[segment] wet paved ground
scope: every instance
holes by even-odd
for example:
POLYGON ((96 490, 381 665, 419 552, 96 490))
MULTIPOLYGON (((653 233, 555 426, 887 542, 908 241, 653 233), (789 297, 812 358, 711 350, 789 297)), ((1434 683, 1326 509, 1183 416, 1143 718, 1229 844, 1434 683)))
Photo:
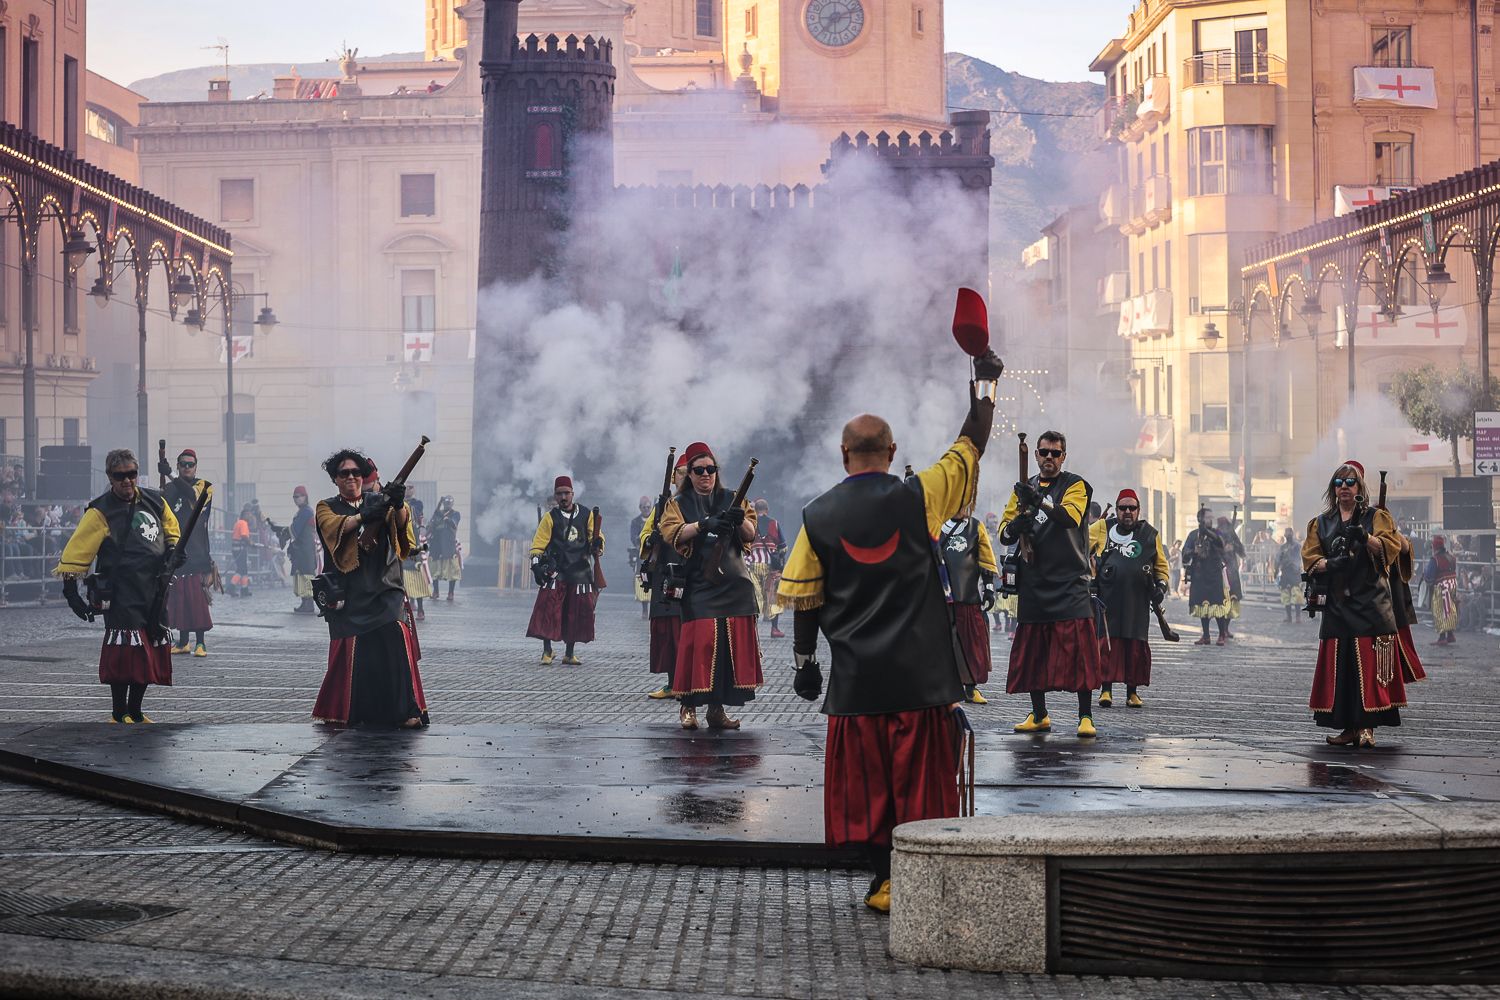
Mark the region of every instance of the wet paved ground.
MULTIPOLYGON (((883 922, 860 905, 864 879, 843 870, 335 855, 12 783, 0 792, 0 966, 138 973, 148 981, 232 982, 241 994, 332 995, 480 995, 592 996, 624 990, 796 997, 928 996, 1487 996, 1481 988, 1355 989, 941 973, 904 967, 885 957, 883 922)), ((1280 610, 1253 607, 1230 647, 1162 646, 1145 710, 1100 709, 1098 746, 1084 747, 1071 734, 1071 708, 1053 705, 1059 734, 1041 739, 1011 736, 1008 727, 1026 711, 1023 699, 991 690, 993 704, 971 710, 984 754, 982 812, 1058 795, 1118 806, 1155 793, 1214 797, 1222 787, 1283 786, 1304 795, 1490 797, 1496 761, 1497 640, 1466 634, 1453 650, 1422 646, 1432 680, 1416 687, 1401 730, 1385 732, 1375 754, 1327 752, 1305 709, 1315 625, 1280 625, 1280 610), (1222 773, 1182 765, 1185 754, 1216 761, 1222 773)), ((647 700, 644 629, 628 599, 605 597, 600 642, 585 648, 583 668, 539 667, 534 644, 521 638, 529 606, 524 597, 474 592, 432 610, 423 630, 424 673, 438 738, 477 726, 525 725, 591 746, 604 734, 672 732, 672 707, 647 700)), ((302 726, 322 672, 326 634, 317 621, 285 614, 283 593, 220 603, 224 625, 211 633, 209 659, 177 658, 177 686, 149 694, 146 709, 157 721, 302 726)), ((9 638, 0 660, 0 719, 11 733, 41 725, 103 720, 108 694, 93 680, 98 633, 54 609, 0 611, 9 638)), ((767 691, 743 712, 746 738, 787 742, 819 730, 813 709, 790 694, 790 640, 765 640, 767 691)))

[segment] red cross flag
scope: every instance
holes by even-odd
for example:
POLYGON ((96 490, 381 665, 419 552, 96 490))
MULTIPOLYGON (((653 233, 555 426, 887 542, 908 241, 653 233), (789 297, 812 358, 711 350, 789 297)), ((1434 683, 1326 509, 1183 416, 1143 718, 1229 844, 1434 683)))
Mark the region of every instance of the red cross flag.
POLYGON ((1354 98, 1356 102, 1375 101, 1409 107, 1436 109, 1437 105, 1434 69, 1429 67, 1366 67, 1354 68, 1354 98))
POLYGON ((1369 185, 1351 186, 1340 185, 1334 187, 1334 204, 1335 216, 1342 216, 1411 191, 1413 187, 1396 185, 1388 186, 1373 186, 1369 185))
POLYGON ((433 336, 432 332, 404 333, 404 360, 408 362, 426 362, 432 359, 433 336))
MULTIPOLYGON (((253 336, 232 336, 234 356, 233 360, 237 363, 253 355, 253 336)), ((227 352, 224 338, 219 338, 219 362, 223 364, 227 363, 227 352)))

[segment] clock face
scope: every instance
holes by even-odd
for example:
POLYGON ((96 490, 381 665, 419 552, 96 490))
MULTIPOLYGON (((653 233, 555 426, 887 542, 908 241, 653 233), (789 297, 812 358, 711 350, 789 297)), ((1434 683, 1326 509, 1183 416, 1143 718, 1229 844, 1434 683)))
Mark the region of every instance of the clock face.
POLYGON ((814 39, 824 45, 832 47, 846 46, 857 40, 865 25, 865 11, 861 0, 810 0, 806 9, 805 18, 806 27, 814 39))

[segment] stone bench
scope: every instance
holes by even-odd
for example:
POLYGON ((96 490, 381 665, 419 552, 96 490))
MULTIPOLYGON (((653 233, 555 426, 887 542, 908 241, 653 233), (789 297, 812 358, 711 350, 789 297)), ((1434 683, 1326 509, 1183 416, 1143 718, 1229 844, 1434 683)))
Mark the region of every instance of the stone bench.
POLYGON ((895 830, 890 950, 895 958, 924 966, 982 971, 1163 976, 1249 980, 1406 983, 1500 983, 1500 804, 1380 804, 1310 808, 1034 814, 916 822, 895 830))

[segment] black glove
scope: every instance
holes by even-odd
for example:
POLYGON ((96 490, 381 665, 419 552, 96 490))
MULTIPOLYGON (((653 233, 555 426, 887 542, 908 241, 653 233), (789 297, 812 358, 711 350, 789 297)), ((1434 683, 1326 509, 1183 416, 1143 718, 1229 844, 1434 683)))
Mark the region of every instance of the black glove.
POLYGON ((981 600, 980 605, 982 610, 986 613, 993 611, 997 601, 997 593, 992 583, 986 583, 981 590, 981 600))
POLYGON ((391 501, 388 494, 381 492, 377 492, 368 495, 364 498, 361 514, 361 519, 364 524, 374 524, 383 521, 391 508, 391 501))
POLYGON ((1354 560, 1351 555, 1343 554, 1328 559, 1326 572, 1332 574, 1337 574, 1346 571, 1352 564, 1354 560))
POLYGON ((974 359, 974 372, 976 380, 983 381, 991 381, 998 380, 1002 375, 1005 369, 1003 362, 992 350, 987 350, 984 355, 974 359))
POLYGON ((1025 508, 1035 509, 1041 506, 1043 498, 1042 493, 1029 482, 1019 482, 1013 487, 1019 505, 1025 508))
POLYGON ((170 478, 172 474, 172 467, 166 458, 159 458, 157 468, 158 473, 160 477, 170 478))
POLYGON ((1167 583, 1158 579, 1153 583, 1152 596, 1153 606, 1162 606, 1167 595, 1168 588, 1167 583))
POLYGON ((84 600, 79 592, 77 579, 71 577, 64 580, 62 588, 63 594, 70 608, 80 620, 91 622, 95 620, 95 612, 84 600))
POLYGON ((698 531, 698 536, 702 537, 711 534, 719 533, 720 529, 719 520, 717 516, 711 516, 700 519, 696 524, 698 531))
POLYGON ((602 554, 604 547, 604 541, 601 537, 596 537, 591 540, 591 549, 594 555, 597 556, 602 554))
POLYGON ((807 654, 797 654, 796 659, 797 664, 793 684, 794 692, 806 701, 815 701, 822 695, 823 679, 819 665, 813 657, 807 654))
POLYGON ((176 546, 168 543, 165 548, 162 558, 159 574, 162 578, 170 578, 174 571, 173 563, 176 546))
POLYGON ((744 522, 746 513, 745 508, 735 505, 718 514, 719 522, 727 532, 732 532, 744 522))
POLYGON ((1350 549, 1357 550, 1365 547, 1369 537, 1368 533, 1362 524, 1354 523, 1347 528, 1345 533, 1350 549))
POLYGON ((389 503, 392 508, 399 508, 405 501, 407 493, 407 487, 405 483, 393 481, 384 485, 382 492, 389 498, 389 503))
POLYGON ((539 587, 545 587, 550 581, 553 569, 552 564, 544 560, 534 559, 531 566, 534 579, 539 587))

